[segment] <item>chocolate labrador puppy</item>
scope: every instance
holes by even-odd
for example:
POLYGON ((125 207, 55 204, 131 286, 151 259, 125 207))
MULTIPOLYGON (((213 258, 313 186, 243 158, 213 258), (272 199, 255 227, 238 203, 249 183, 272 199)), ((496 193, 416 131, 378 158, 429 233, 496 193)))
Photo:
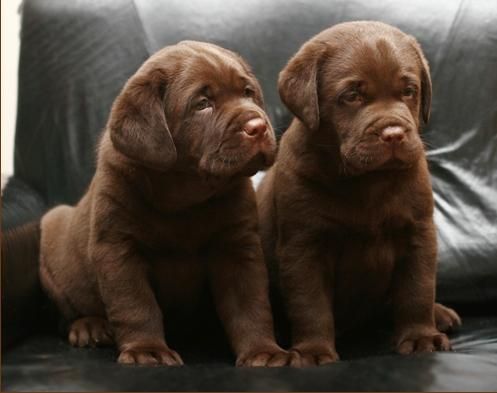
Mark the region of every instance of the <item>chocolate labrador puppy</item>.
POLYGON ((44 215, 41 225, 41 279, 45 289, 71 324, 68 338, 72 345, 83 346, 115 342, 120 352, 118 361, 124 363, 182 365, 182 359, 165 342, 163 320, 170 306, 187 307, 205 295, 204 286, 208 287, 240 366, 278 366, 287 364, 290 355, 276 344, 268 295, 268 281, 259 236, 255 194, 248 176, 273 162, 275 151, 274 134, 264 109, 261 88, 246 63, 235 53, 210 44, 186 41, 157 52, 131 77, 114 103, 99 146, 97 169, 87 192, 75 207, 59 206, 44 215))
POLYGON ((395 28, 378 22, 354 22, 340 24, 322 32, 303 45, 280 74, 279 90, 282 100, 296 117, 282 139, 275 166, 271 168, 258 189, 261 230, 266 258, 276 272, 291 323, 292 349, 301 355, 293 361, 295 365, 325 364, 339 359, 335 347, 335 333, 345 331, 388 309, 393 317, 397 352, 404 353, 450 349, 449 339, 441 331, 461 323, 455 311, 434 303, 437 248, 433 212, 434 206, 430 178, 420 133, 421 126, 428 121, 430 112, 431 84, 428 66, 417 41, 395 28))

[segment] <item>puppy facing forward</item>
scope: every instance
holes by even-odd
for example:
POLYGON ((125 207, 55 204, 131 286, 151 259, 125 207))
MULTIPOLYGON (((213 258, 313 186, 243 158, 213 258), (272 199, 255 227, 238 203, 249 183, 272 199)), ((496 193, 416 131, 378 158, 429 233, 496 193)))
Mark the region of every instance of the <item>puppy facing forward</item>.
POLYGON ((255 196, 249 176, 272 163, 275 152, 274 134, 264 109, 261 88, 247 65, 238 55, 214 45, 195 42, 182 42, 158 51, 131 77, 114 103, 99 146, 97 169, 87 192, 75 207, 57 206, 43 217, 41 227, 41 278, 44 287, 71 325, 69 335, 70 344, 81 346, 115 342, 120 352, 118 362, 126 363, 181 365, 182 358, 165 343, 163 319, 168 320, 167 310, 171 307, 186 307, 204 296, 204 286, 210 289, 218 314, 237 358, 237 366, 278 366, 287 364, 289 355, 276 344, 268 295, 268 281, 259 237, 255 196))
POLYGON ((402 354, 450 349, 449 339, 441 332, 461 323, 455 311, 434 303, 437 254, 436 231, 433 220, 433 199, 427 163, 420 135, 420 127, 428 121, 430 112, 431 84, 428 65, 415 39, 388 25, 374 22, 342 23, 322 32, 303 45, 280 74, 279 90, 282 100, 296 117, 282 139, 275 166, 271 168, 258 189, 258 197, 263 246, 268 262, 276 273, 291 324, 292 349, 301 355, 293 360, 296 365, 325 364, 339 359, 335 347, 335 335, 388 310, 394 322, 396 350, 402 354))

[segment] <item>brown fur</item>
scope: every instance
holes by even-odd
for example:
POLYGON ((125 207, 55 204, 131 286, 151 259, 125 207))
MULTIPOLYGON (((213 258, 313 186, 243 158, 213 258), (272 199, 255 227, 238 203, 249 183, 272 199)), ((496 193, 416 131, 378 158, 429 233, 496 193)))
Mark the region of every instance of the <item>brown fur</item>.
POLYGON ((273 162, 275 151, 274 134, 264 111, 262 94, 259 84, 244 61, 236 54, 213 45, 193 42, 184 42, 167 47, 152 56, 127 83, 115 102, 99 147, 97 169, 89 188, 76 207, 58 206, 43 216, 41 228, 41 278, 45 288, 68 320, 73 322, 69 334, 70 343, 79 346, 115 342, 120 352, 119 362, 176 365, 183 364, 179 355, 167 346, 164 335, 163 315, 167 323, 169 307, 186 307, 200 301, 205 286, 210 288, 218 314, 237 358, 237 365, 254 366, 276 366, 286 364, 290 355, 276 344, 267 290, 268 282, 258 232, 255 195, 248 176, 273 162), (259 128, 251 127, 254 118, 259 128))
POLYGON ((267 261, 276 272, 291 323, 292 349, 302 356, 294 360, 295 365, 323 364, 339 359, 334 346, 336 331, 344 331, 387 309, 391 310, 394 322, 396 349, 402 353, 450 349, 448 338, 436 328, 434 310, 438 321, 447 328, 460 323, 459 317, 451 310, 439 305, 434 306, 437 245, 433 214, 434 207, 429 173, 420 134, 420 126, 429 120, 431 87, 428 65, 415 39, 388 25, 374 22, 355 22, 341 24, 324 31, 303 45, 280 74, 279 89, 282 100, 296 117, 283 136, 275 165, 271 168, 258 189, 258 197, 263 245, 267 261), (389 132, 404 139, 399 144, 384 141, 389 132))

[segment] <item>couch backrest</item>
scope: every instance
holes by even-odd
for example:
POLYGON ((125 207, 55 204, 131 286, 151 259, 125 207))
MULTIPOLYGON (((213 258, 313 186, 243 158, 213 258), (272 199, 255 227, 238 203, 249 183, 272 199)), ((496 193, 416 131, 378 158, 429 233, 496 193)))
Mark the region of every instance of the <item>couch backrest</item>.
POLYGON ((442 296, 449 300, 497 299, 496 270, 497 252, 497 8, 493 1, 403 1, 337 0, 271 0, 167 0, 109 0, 105 1, 25 0, 23 10, 17 130, 15 152, 15 174, 41 193, 49 205, 76 202, 85 190, 94 171, 95 146, 113 100, 125 82, 149 55, 164 46, 186 39, 209 41, 239 52, 251 64, 263 87, 268 111, 277 130, 283 132, 291 117, 279 100, 276 87, 278 73, 303 42, 323 29, 339 22, 350 20, 379 20, 395 25, 419 40, 430 63, 434 89, 432 117, 425 136, 428 146, 437 207, 436 218, 439 227, 441 271, 439 285, 442 296))

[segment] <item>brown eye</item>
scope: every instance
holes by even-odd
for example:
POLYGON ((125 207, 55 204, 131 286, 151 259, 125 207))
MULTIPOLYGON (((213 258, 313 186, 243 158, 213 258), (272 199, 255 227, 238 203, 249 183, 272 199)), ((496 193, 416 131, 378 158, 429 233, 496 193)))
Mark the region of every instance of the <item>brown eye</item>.
POLYGON ((207 98, 202 98, 196 105, 196 109, 197 111, 201 111, 205 109, 209 108, 212 106, 210 102, 207 98))
POLYGON ((245 87, 244 92, 245 97, 254 97, 255 95, 255 90, 253 88, 249 87, 245 87))
POLYGON ((417 92, 416 88, 411 86, 407 86, 409 87, 404 88, 402 92, 402 96, 408 98, 412 98, 416 96, 416 92, 417 92))
POLYGON ((350 91, 345 93, 341 96, 340 101, 344 103, 351 104, 362 103, 363 99, 362 95, 357 91, 350 91))

